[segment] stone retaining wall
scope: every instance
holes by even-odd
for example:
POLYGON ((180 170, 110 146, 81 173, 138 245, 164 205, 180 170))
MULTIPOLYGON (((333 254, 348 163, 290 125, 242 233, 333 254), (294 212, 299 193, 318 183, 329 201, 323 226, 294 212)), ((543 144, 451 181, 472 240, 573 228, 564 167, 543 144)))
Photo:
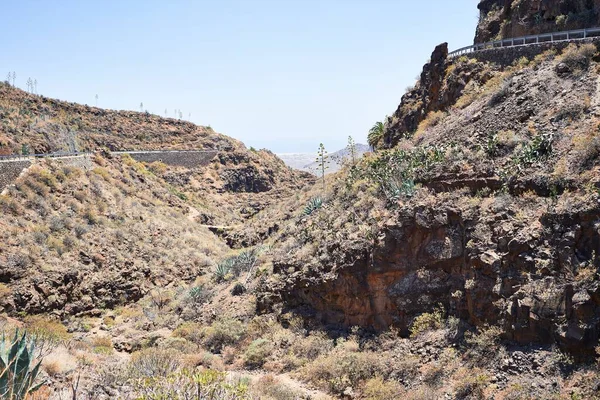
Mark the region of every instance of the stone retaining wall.
POLYGON ((193 168, 208 165, 218 152, 216 151, 158 151, 136 152, 113 152, 113 154, 128 154, 137 161, 150 163, 158 161, 168 165, 177 166, 181 166, 189 168, 193 168))
MULTIPOLYGON (((159 161, 168 165, 192 168, 208 165, 218 152, 216 151, 159 151, 135 152, 113 152, 113 154, 128 154, 134 159, 141 162, 154 162, 159 161)), ((30 166, 35 162, 35 158, 22 158, 11 160, 0 160, 0 192, 15 181, 22 171, 30 166)), ((79 168, 86 169, 91 169, 93 165, 91 153, 86 155, 74 156, 52 157, 51 160, 79 168)))
POLYGON ((1 161, 0 164, 0 193, 8 186, 13 183, 23 170, 31 166, 32 162, 30 159, 21 159, 17 160, 1 161))
POLYGON ((509 66, 515 61, 523 57, 530 59, 548 50, 553 49, 560 51, 567 47, 569 44, 574 43, 581 45, 587 43, 593 43, 600 49, 600 37, 584 39, 573 41, 551 42, 546 43, 532 44, 511 47, 497 48, 482 50, 476 52, 465 54, 466 57, 475 59, 479 61, 495 63, 503 67, 509 66))

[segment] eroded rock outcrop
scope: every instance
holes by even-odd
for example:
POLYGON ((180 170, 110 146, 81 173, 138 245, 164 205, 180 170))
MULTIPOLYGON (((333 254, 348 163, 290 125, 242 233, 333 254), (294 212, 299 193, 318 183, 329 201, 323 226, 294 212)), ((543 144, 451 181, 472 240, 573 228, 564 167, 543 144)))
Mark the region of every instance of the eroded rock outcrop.
MULTIPOLYGON (((371 250, 346 254, 333 268, 320 279, 299 273, 289 275, 279 293, 286 307, 297 311, 312 320, 335 326, 361 326, 381 330, 394 326, 407 336, 414 318, 441 305, 450 314, 478 327, 485 324, 502 326, 506 338, 521 343, 558 343, 564 348, 576 353, 592 352, 597 343, 600 329, 600 283, 585 274, 595 271, 599 262, 595 251, 600 245, 598 209, 583 210, 567 214, 545 214, 535 230, 517 226, 508 222, 513 210, 501 209, 491 215, 467 215, 455 208, 440 206, 434 208, 418 207, 401 211, 392 223, 388 223, 371 250)), ((293 260, 279 260, 275 265, 275 272, 286 276, 286 271, 298 269, 293 260)), ((263 297, 263 307, 268 307, 273 298, 263 297)))
POLYGON ((478 7, 480 14, 480 18, 475 37, 475 43, 481 43, 504 38, 516 37, 528 35, 593 27, 600 25, 600 0, 480 0, 478 7))
POLYGON ((429 113, 448 110, 461 96, 466 86, 474 79, 483 84, 491 77, 490 70, 482 63, 470 62, 460 59, 453 60, 448 58, 448 46, 446 42, 437 46, 433 52, 430 61, 424 65, 420 78, 415 87, 408 91, 402 96, 400 106, 386 122, 384 137, 384 145, 389 148, 395 146, 400 140, 413 134, 429 113))

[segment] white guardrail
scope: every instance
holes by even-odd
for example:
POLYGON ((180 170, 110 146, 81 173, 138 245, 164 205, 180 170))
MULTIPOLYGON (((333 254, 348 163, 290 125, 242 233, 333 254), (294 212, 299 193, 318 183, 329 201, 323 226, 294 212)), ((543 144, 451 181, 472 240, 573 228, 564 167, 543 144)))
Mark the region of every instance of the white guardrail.
POLYGON ((467 46, 453 51, 448 54, 449 57, 454 57, 482 50, 497 48, 511 47, 544 43, 548 43, 564 41, 580 40, 592 37, 600 37, 600 28, 588 28, 585 29, 557 32, 539 34, 505 39, 467 46))

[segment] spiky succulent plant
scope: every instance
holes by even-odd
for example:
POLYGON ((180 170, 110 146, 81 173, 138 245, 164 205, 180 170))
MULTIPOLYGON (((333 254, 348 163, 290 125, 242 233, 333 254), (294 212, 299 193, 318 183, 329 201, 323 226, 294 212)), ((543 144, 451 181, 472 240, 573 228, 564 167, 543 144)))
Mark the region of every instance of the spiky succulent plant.
POLYGON ((35 353, 35 339, 30 336, 26 333, 20 333, 17 329, 12 340, 4 332, 0 337, 0 399, 13 400, 25 400, 27 396, 40 388, 45 382, 36 383, 36 379, 38 375, 41 363, 41 360, 36 360, 35 353))

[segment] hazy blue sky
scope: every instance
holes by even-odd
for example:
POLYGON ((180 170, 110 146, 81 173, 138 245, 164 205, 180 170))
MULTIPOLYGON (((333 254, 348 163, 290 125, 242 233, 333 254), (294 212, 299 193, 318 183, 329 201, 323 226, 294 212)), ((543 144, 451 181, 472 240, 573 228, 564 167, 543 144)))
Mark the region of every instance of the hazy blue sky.
POLYGON ((145 0, 20 0, 3 2, 0 32, 3 42, 0 59, 0 80, 10 71, 17 71, 17 85, 25 89, 28 76, 38 80, 38 92, 46 96, 93 105, 97 93, 100 107, 138 110, 141 101, 150 112, 171 116, 180 108, 187 119, 190 112, 192 122, 211 126, 216 130, 243 141, 249 146, 269 148, 277 152, 315 151, 321 141, 332 151, 344 147, 348 134, 364 144, 369 126, 395 110, 406 86, 412 85, 435 45, 447 40, 451 49, 470 44, 474 35, 477 15, 476 0, 190 0, 161 1, 145 0))

